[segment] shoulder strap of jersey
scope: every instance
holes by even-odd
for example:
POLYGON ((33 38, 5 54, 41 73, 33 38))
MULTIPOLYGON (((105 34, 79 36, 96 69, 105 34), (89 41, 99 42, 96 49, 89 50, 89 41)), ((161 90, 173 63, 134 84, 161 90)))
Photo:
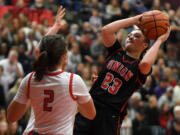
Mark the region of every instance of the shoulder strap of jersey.
POLYGON ((34 72, 33 71, 30 75, 29 80, 28 78, 28 83, 27 94, 28 99, 30 96, 30 84, 32 76, 34 72))
POLYGON ((72 85, 73 81, 73 78, 74 74, 72 72, 70 76, 69 87, 69 92, 71 97, 75 102, 76 99, 73 95, 72 90, 73 90, 72 86, 73 88, 73 83, 72 85))

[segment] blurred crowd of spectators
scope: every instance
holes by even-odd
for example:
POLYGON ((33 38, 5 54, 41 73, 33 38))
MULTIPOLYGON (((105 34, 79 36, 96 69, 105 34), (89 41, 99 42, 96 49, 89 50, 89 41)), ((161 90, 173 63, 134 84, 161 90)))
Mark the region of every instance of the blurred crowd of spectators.
MULTIPOLYGON (((29 114, 29 110, 27 113, 21 120, 12 124, 8 123, 6 119, 6 108, 16 93, 19 85, 23 77, 32 71, 32 64, 35 58, 35 47, 52 24, 59 4, 62 5, 66 8, 66 15, 62 23, 62 28, 58 33, 63 35, 69 48, 68 54, 69 58, 69 62, 66 70, 72 72, 79 74, 84 80, 89 89, 91 87, 90 82, 91 74, 100 70, 106 56, 106 50, 103 45, 101 34, 101 28, 106 24, 113 21, 133 16, 149 10, 161 10, 169 17, 172 29, 169 39, 160 49, 156 63, 153 67, 152 71, 152 75, 148 76, 146 83, 144 84, 142 88, 133 94, 129 102, 128 113, 122 125, 120 135, 180 135, 180 60, 180 5, 179 0, 173 0, 174 2, 166 0, 83 0, 0 0, 0 70, 0 135, 17 135, 21 134, 26 126, 29 114)), ((128 34, 134 27, 120 30, 117 34, 117 40, 124 46, 124 41, 128 34)))

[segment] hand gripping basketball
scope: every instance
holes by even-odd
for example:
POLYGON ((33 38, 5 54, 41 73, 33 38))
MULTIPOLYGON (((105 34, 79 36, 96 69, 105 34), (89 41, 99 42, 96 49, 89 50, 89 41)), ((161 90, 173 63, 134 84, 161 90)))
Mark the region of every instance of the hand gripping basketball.
POLYGON ((141 16, 139 20, 138 26, 142 31, 145 36, 150 40, 155 40, 160 36, 167 32, 169 26, 170 26, 169 20, 166 15, 162 12, 158 10, 152 10, 154 11, 149 11, 142 14, 142 18, 141 16))

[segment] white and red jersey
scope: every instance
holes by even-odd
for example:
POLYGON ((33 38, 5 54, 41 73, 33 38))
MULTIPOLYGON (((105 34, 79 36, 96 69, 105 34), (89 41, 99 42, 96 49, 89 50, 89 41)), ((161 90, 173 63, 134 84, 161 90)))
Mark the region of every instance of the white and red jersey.
POLYGON ((32 108, 31 116, 29 121, 27 127, 24 132, 24 135, 26 135, 32 130, 42 134, 65 135, 72 135, 75 116, 77 109, 77 103, 85 103, 89 101, 91 97, 85 84, 80 76, 66 72, 58 70, 53 72, 47 73, 40 82, 36 81, 33 73, 29 74, 24 78, 14 99, 16 101, 22 104, 26 104, 30 99, 32 108))

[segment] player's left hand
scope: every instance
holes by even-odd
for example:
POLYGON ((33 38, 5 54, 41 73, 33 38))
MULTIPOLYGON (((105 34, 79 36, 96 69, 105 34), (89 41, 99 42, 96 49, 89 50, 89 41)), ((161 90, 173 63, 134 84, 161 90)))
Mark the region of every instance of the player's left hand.
POLYGON ((61 26, 61 22, 63 18, 64 17, 66 12, 65 13, 66 9, 64 8, 62 7, 64 6, 60 6, 57 12, 57 14, 55 20, 55 24, 53 24, 59 27, 61 26))

